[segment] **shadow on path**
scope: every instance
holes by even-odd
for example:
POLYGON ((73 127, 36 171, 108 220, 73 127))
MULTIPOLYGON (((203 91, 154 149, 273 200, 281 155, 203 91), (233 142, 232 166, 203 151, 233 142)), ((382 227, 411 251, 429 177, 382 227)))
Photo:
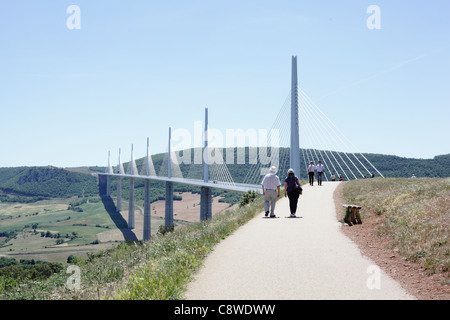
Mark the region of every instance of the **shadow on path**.
POLYGON ((109 196, 102 196, 102 201, 105 209, 108 213, 118 229, 122 232, 125 241, 138 241, 138 239, 134 232, 130 229, 128 228, 128 224, 126 221, 119 212, 116 211, 116 207, 114 202, 112 198, 109 196))

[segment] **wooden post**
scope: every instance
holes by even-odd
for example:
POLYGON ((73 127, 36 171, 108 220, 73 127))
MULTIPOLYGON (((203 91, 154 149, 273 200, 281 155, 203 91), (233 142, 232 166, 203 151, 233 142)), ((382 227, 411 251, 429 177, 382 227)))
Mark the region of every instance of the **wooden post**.
POLYGON ((346 214, 344 218, 344 222, 346 223, 350 226, 352 226, 352 224, 350 220, 351 216, 351 209, 349 205, 343 205, 346 209, 346 214))
POLYGON ((344 223, 346 223, 350 226, 357 224, 362 224, 361 215, 360 217, 360 212, 359 212, 362 207, 357 205, 344 205, 342 206, 346 208, 346 214, 344 218, 344 223))
POLYGON ((357 224, 356 217, 356 208, 357 207, 353 206, 351 208, 351 221, 354 225, 357 224))
POLYGON ((358 224, 362 224, 361 215, 360 217, 360 212, 361 206, 357 206, 356 209, 356 219, 358 224))

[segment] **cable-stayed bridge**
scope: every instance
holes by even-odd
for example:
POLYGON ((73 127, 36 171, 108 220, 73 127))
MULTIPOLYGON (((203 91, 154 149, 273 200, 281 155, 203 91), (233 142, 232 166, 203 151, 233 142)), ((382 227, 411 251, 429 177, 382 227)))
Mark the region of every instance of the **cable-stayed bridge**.
POLYGON ((147 138, 147 152, 140 173, 137 166, 132 145, 131 152, 131 160, 125 173, 119 148, 119 161, 115 171, 112 167, 110 153, 108 155, 108 165, 105 173, 99 173, 99 188, 101 196, 111 196, 111 178, 117 178, 117 211, 122 211, 122 179, 128 179, 130 184, 129 192, 128 227, 132 230, 135 226, 135 206, 134 185, 136 178, 145 180, 144 197, 144 241, 150 239, 151 233, 150 198, 150 181, 160 181, 166 184, 165 203, 165 226, 173 226, 173 203, 174 183, 200 187, 200 221, 212 218, 212 189, 244 193, 252 190, 262 194, 261 183, 263 177, 272 165, 277 166, 280 177, 291 167, 300 178, 307 175, 307 166, 311 161, 316 163, 320 160, 324 164, 325 170, 324 180, 328 180, 333 175, 337 177, 341 176, 344 181, 375 175, 384 177, 356 148, 297 85, 297 58, 292 56, 292 69, 291 90, 267 135, 257 148, 248 148, 248 159, 247 172, 243 181, 235 183, 223 154, 223 148, 209 146, 208 110, 206 107, 201 156, 201 178, 198 171, 195 178, 183 177, 177 155, 172 149, 171 128, 169 128, 168 149, 158 174, 153 163, 149 147, 149 138, 147 138))

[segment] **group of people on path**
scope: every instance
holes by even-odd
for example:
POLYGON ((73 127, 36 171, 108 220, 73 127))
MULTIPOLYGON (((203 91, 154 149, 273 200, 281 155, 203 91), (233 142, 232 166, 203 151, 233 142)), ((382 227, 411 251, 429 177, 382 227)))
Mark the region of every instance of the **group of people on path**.
MULTIPOLYGON (((321 161, 318 161, 318 164, 316 165, 311 161, 307 169, 309 179, 309 183, 312 187, 314 183, 314 176, 317 175, 317 177, 318 185, 321 186, 322 184, 323 176, 325 175, 324 168, 321 161)), ((336 176, 332 173, 330 177, 331 181, 336 181, 336 176)), ((343 179, 342 175, 339 175, 338 181, 343 181, 343 179)))
MULTIPOLYGON (((272 166, 269 171, 269 172, 264 178, 262 182, 262 188, 265 201, 264 204, 265 216, 267 217, 270 212, 270 217, 276 217, 274 212, 277 199, 280 197, 280 191, 281 183, 279 178, 276 174, 277 170, 276 166, 272 166)), ((290 212, 290 217, 296 217, 296 213, 298 200, 299 196, 302 194, 302 190, 300 182, 293 169, 289 169, 287 172, 287 176, 284 181, 285 183, 284 196, 289 198, 290 212)))
MULTIPOLYGON (((270 212, 270 217, 275 217, 274 211, 277 199, 280 197, 281 187, 281 183, 279 178, 276 174, 278 169, 274 166, 269 169, 269 173, 264 178, 261 184, 265 201, 264 204, 265 216, 267 217, 270 212)), ((293 169, 291 167, 287 172, 287 176, 284 180, 284 196, 289 198, 290 213, 290 217, 296 217, 297 206, 299 197, 302 193, 302 188, 300 182, 293 169)), ((309 167, 308 165, 307 170, 309 179, 309 183, 312 187, 314 183, 314 176, 317 174, 318 185, 321 186, 324 174, 324 167, 320 160, 316 166, 311 160, 309 167)), ((332 176, 330 180, 335 181, 335 176, 332 176)), ((342 175, 339 176, 339 181, 342 181, 342 175)))
POLYGON ((324 174, 324 167, 321 162, 322 161, 319 161, 317 166, 316 167, 312 161, 311 160, 310 164, 307 169, 308 174, 309 178, 309 183, 312 187, 313 186, 314 180, 314 176, 317 172, 317 175, 318 185, 322 185, 322 177, 324 174))
MULTIPOLYGON (((261 184, 265 201, 264 204, 265 216, 267 217, 270 212, 270 217, 275 217, 274 211, 277 199, 280 197, 280 191, 281 183, 279 178, 276 174, 278 169, 274 166, 269 169, 269 173, 264 178, 261 184)), ((285 183, 284 196, 289 198, 290 214, 291 217, 296 217, 296 213, 299 196, 302 194, 302 190, 300 182, 293 169, 292 168, 287 171, 287 176, 284 181, 285 183)), ((314 183, 314 176, 317 175, 318 186, 321 186, 323 177, 325 173, 321 160, 315 166, 312 160, 307 168, 309 183, 312 187, 314 183)), ((336 177, 333 173, 331 176, 331 181, 336 181, 336 177)), ((343 181, 342 175, 339 175, 339 181, 343 181)), ((374 178, 375 174, 371 172, 371 177, 374 178)), ((415 178, 414 174, 411 178, 415 178)))

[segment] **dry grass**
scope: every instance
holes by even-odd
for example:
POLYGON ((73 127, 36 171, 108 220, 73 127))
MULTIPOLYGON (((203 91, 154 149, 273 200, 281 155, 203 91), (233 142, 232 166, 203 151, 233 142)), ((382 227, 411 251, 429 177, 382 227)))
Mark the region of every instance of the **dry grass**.
POLYGON ((378 233, 387 236, 391 242, 391 247, 408 260, 421 263, 427 270, 428 274, 439 273, 448 274, 450 266, 450 245, 449 241, 450 209, 450 178, 441 178, 399 179, 389 178, 387 179, 368 179, 353 181, 345 185, 343 193, 345 199, 350 203, 363 205, 363 215, 381 215, 384 219, 378 229, 378 233))

